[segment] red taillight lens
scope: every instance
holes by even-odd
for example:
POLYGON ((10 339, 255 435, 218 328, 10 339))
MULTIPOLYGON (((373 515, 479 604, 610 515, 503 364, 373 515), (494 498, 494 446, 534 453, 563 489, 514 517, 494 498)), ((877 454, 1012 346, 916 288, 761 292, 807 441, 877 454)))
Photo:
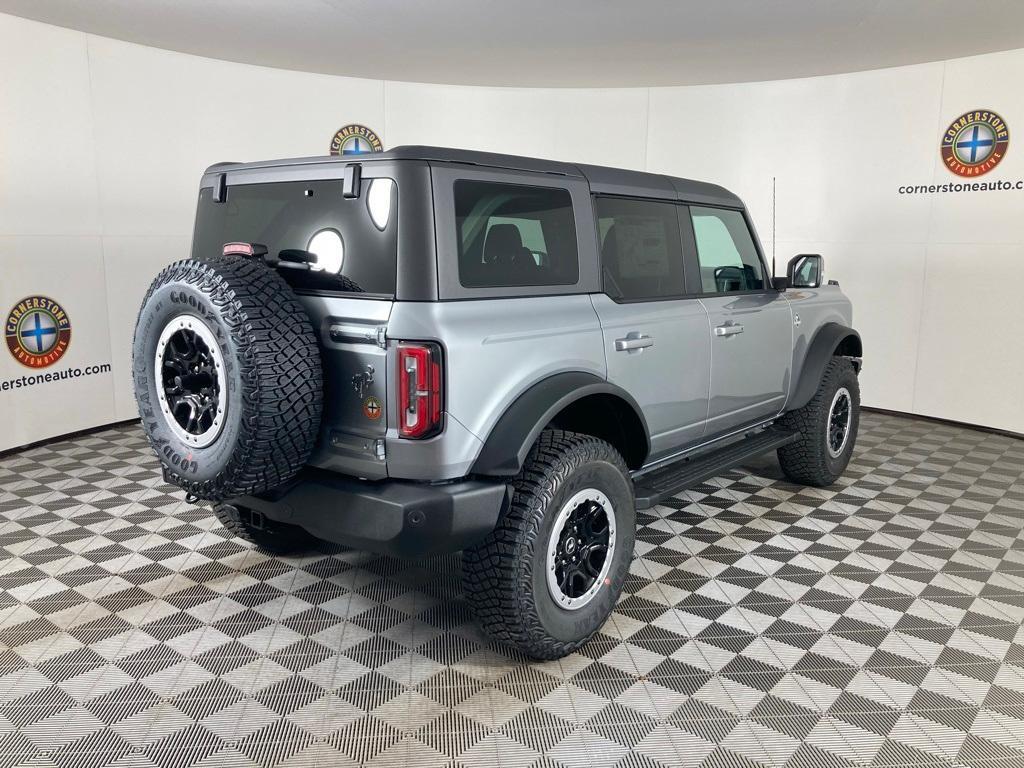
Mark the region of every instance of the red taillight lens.
POLYGON ((411 343, 403 342, 398 345, 398 387, 399 435, 405 438, 423 438, 435 434, 441 428, 442 394, 441 350, 437 344, 423 342, 411 343))

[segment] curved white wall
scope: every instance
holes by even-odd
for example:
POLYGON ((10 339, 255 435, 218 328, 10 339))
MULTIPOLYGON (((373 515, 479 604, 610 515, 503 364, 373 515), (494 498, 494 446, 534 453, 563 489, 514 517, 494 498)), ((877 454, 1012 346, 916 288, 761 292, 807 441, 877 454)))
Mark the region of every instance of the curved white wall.
POLYGON ((380 132, 387 146, 411 143, 451 145, 650 170, 717 181, 745 197, 769 252, 775 235, 779 270, 792 253, 813 251, 825 254, 830 277, 839 279, 855 303, 855 321, 865 342, 864 401, 868 405, 974 423, 1024 433, 1024 321, 1018 275, 1024 272, 1024 190, 901 196, 898 186, 960 181, 941 165, 938 142, 948 122, 974 108, 996 109, 1010 124, 1011 143, 1006 160, 983 180, 1024 180, 1024 149, 1015 137, 1024 127, 1024 50, 918 66, 801 80, 701 87, 592 90, 546 90, 436 86, 323 76, 245 66, 152 49, 0 15, 0 231, 0 314, 27 295, 43 294, 62 303, 72 320, 72 342, 67 355, 47 372, 111 363, 111 372, 20 387, 10 383, 32 373, 0 350, 0 449, 135 416, 129 371, 130 336, 143 291, 162 264, 187 255, 196 187, 202 169, 216 161, 323 154, 335 129, 347 122, 364 122, 380 132), (773 222, 772 177, 777 189, 773 222))

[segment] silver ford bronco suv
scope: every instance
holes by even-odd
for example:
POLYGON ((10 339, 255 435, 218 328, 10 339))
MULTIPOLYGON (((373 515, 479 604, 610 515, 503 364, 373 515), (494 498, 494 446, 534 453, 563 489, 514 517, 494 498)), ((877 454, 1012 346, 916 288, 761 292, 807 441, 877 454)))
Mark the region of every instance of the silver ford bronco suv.
POLYGON ((408 146, 377 154, 214 165, 201 180, 191 258, 164 268, 147 293, 136 324, 133 375, 142 424, 168 481, 207 501, 230 532, 272 552, 308 546, 313 537, 373 552, 410 556, 462 551, 465 594, 487 633, 534 658, 557 658, 577 649, 604 624, 618 598, 631 563, 636 513, 757 455, 776 450, 782 470, 794 482, 823 487, 837 480, 850 459, 858 429, 861 339, 851 325, 851 304, 834 282, 824 283, 821 256, 799 255, 789 262, 786 278, 772 276, 741 199, 719 186, 655 174, 454 149, 408 146))

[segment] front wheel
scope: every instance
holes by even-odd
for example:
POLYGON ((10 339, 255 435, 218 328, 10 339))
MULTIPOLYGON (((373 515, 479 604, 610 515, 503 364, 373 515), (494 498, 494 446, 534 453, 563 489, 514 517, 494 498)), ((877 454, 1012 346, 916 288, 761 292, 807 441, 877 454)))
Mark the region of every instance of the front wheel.
POLYGON ((860 402, 859 382, 852 361, 836 356, 826 366, 818 389, 810 402, 801 408, 785 414, 780 421, 780 425, 801 433, 798 440, 779 449, 778 454, 781 467, 787 477, 797 483, 819 487, 831 486, 842 474, 851 459, 859 426, 860 402))
POLYGON ((493 532, 478 545, 463 552, 464 590, 486 633, 534 658, 549 659, 562 657, 580 647, 605 623, 619 596, 632 558, 635 530, 635 505, 630 474, 620 454, 609 444, 592 436, 557 430, 543 431, 515 482, 511 507, 493 532))

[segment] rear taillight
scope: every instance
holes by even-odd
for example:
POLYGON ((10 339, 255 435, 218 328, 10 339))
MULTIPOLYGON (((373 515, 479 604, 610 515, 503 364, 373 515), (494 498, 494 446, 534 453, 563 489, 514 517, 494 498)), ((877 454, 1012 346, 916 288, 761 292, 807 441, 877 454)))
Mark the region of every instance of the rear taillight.
POLYGON ((442 391, 441 351, 437 344, 424 342, 403 342, 398 345, 398 391, 399 433, 401 437, 418 439, 436 434, 441 429, 442 391))

